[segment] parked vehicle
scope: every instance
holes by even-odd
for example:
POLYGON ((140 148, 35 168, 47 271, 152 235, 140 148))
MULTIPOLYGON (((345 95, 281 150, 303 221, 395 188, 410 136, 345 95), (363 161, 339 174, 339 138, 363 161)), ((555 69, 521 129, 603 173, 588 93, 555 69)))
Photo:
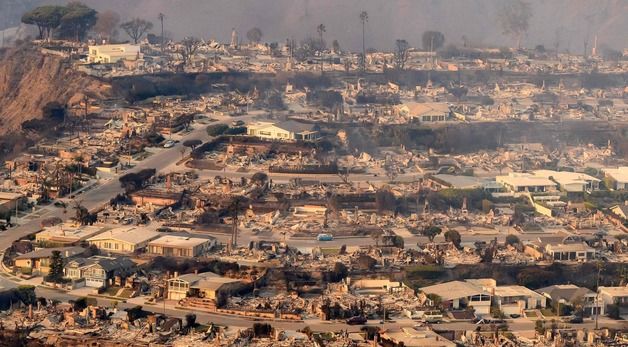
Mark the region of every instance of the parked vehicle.
POLYGON ((583 317, 581 316, 576 315, 572 315, 568 316, 560 317, 561 321, 570 323, 574 324, 578 324, 583 323, 583 317))
POLYGON ((581 316, 576 316, 569 320, 569 323, 575 324, 579 324, 583 323, 583 317, 581 316))
POLYGON ((332 241, 333 239, 333 235, 329 234, 318 234, 317 239, 319 241, 332 241))
POLYGON ((442 321, 443 317, 442 313, 439 311, 427 311, 423 316, 424 321, 428 323, 438 323, 442 321))
POLYGON ((355 316, 346 320, 346 324, 353 325, 361 325, 366 323, 367 321, 366 317, 362 316, 355 316))
POLYGON ((163 146, 165 148, 170 148, 174 147, 176 142, 172 140, 169 140, 165 142, 163 146))

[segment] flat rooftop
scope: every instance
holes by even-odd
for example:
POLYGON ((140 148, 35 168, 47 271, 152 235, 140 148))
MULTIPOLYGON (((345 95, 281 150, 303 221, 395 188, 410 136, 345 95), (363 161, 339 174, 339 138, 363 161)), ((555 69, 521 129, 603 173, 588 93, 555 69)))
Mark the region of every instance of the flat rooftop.
POLYGON ((0 192, 0 200, 13 200, 18 199, 23 196, 22 194, 10 192, 0 192))
POLYGON ((490 295, 490 293, 477 285, 463 281, 452 281, 421 288, 421 291, 427 294, 437 294, 445 301, 479 295, 490 295))
POLYGON ((213 241, 213 238, 206 238, 191 236, 165 235, 159 238, 148 243, 152 246, 173 247, 192 248, 213 241))
POLYGON ((627 165, 622 167, 614 168, 608 168, 602 169, 602 171, 613 178, 615 180, 619 182, 628 182, 628 169, 627 165))
POLYGON ((106 226, 80 226, 78 227, 66 224, 59 224, 51 227, 47 227, 36 235, 36 240, 46 240, 64 242, 71 242, 80 241, 97 235, 110 229, 112 227, 106 226))
POLYGON ((157 238, 162 234, 157 231, 142 227, 122 227, 114 229, 101 233, 96 236, 90 238, 86 241, 93 242, 93 241, 106 240, 115 240, 132 244, 136 244, 148 241, 157 238))
POLYGON ((532 290, 522 286, 516 285, 509 286, 498 286, 494 288, 494 292, 495 296, 504 297, 513 297, 526 296, 531 297, 542 298, 542 295, 532 290))
POLYGON ((608 287, 600 286, 599 289, 600 292, 604 292, 610 295, 615 296, 624 296, 628 297, 628 286, 618 287, 608 287))

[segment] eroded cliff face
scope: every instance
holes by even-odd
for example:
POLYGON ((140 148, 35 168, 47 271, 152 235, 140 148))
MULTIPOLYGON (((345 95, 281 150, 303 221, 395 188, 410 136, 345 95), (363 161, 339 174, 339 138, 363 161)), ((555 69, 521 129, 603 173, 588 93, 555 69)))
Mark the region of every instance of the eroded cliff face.
POLYGON ((101 99, 107 97, 111 91, 109 85, 95 78, 76 71, 64 58, 56 55, 43 53, 36 47, 22 45, 18 47, 0 51, 0 136, 18 133, 23 122, 42 116, 42 107, 48 103, 54 101, 71 106, 79 102, 86 95, 91 98, 101 99))

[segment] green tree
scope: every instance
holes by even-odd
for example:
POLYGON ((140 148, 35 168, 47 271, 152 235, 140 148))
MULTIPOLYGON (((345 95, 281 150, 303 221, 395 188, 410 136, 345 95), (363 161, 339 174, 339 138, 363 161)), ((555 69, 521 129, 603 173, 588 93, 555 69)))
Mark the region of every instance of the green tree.
POLYGON ((63 259, 60 251, 56 250, 52 252, 50 263, 50 270, 46 278, 46 280, 51 282, 58 283, 63 279, 64 273, 63 271, 64 267, 63 259))
POLYGON ((16 293, 21 302, 25 305, 36 305, 37 303, 37 298, 35 292, 35 287, 31 285, 21 285, 16 288, 16 293))
POLYGON ((431 226, 426 228, 422 231, 422 235, 428 237, 428 238, 432 243, 434 240, 434 238, 442 233, 442 229, 439 227, 435 226, 431 226))
POLYGON ((619 305, 615 303, 607 306, 607 314, 610 318, 618 320, 619 319, 621 319, 620 312, 620 307, 619 305))
POLYGON ((198 146, 202 144, 202 141, 198 139, 188 139, 190 140, 186 140, 183 142, 183 146, 191 148, 193 150, 198 146))
POLYGON ((445 35, 438 31, 425 31, 422 36, 422 47, 424 51, 433 52, 443 47, 445 42, 445 35))
POLYGON ((221 135, 230 127, 226 124, 218 123, 220 124, 215 124, 207 126, 206 130, 208 135, 213 137, 221 135))
POLYGON ((67 11, 66 7, 62 6, 55 6, 49 5, 47 6, 41 6, 34 9, 23 14, 21 19, 22 23, 37 26, 39 33, 39 39, 51 38, 52 31, 61 24, 61 20, 67 11))
POLYGON ((444 235, 446 241, 449 242, 453 243, 456 248, 460 248, 461 240, 461 236, 459 232, 455 230, 448 230, 444 235))
POLYGON ((131 20, 123 23, 119 26, 127 33, 127 35, 131 38, 135 44, 138 44, 142 37, 150 31, 153 27, 153 23, 149 21, 139 18, 135 18, 131 20))
POLYGON ((59 29, 60 35, 63 37, 73 37, 78 42, 82 41, 91 28, 96 24, 98 12, 95 10, 79 2, 71 2, 66 7, 66 11, 61 19, 61 23, 59 29))
POLYGON ((263 36, 263 32, 259 28, 255 27, 251 29, 246 33, 246 35, 248 40, 252 43, 256 43, 256 44, 260 42, 263 36))
POLYGON ((433 293, 429 293, 431 294, 427 294, 426 297, 431 300, 432 300, 434 307, 439 307, 442 303, 442 297, 437 294, 433 293))

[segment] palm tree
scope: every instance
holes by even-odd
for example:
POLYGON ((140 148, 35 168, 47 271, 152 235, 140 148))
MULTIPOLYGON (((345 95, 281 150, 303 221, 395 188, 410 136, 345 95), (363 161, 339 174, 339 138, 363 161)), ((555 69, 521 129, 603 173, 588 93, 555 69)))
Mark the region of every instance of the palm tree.
POLYGON ((324 24, 319 24, 317 27, 317 32, 319 35, 319 37, 322 45, 323 39, 323 34, 326 33, 326 28, 324 24))
POLYGON ((159 13, 158 16, 159 21, 160 19, 161 27, 161 55, 165 54, 164 53, 164 22, 165 16, 163 13, 159 13))
POLYGON ((325 25, 323 24, 319 24, 317 27, 317 31, 319 35, 320 45, 321 53, 320 51, 321 57, 320 55, 321 67, 321 72, 323 72, 323 63, 324 65, 323 56, 323 51, 325 47, 324 42, 323 36, 326 31, 325 25))
POLYGON ((364 72, 366 68, 366 59, 365 38, 365 26, 368 21, 368 14, 365 10, 360 13, 360 19, 362 26, 362 42, 363 46, 362 53, 362 59, 361 63, 362 71, 364 72))

